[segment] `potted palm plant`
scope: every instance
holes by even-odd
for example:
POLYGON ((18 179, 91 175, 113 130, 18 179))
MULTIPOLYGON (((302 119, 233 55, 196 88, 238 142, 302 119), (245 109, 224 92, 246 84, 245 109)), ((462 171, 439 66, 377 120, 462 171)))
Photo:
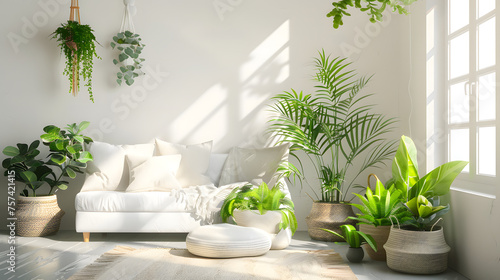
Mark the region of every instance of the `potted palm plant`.
POLYGON ((417 274, 433 274, 443 272, 447 268, 449 248, 445 241, 442 227, 435 225, 440 217, 449 210, 449 205, 440 205, 440 197, 448 194, 452 183, 458 175, 468 163, 467 161, 451 161, 436 168, 421 178, 418 173, 417 150, 411 138, 402 135, 399 147, 393 161, 392 169, 393 177, 390 184, 402 191, 404 204, 413 217, 402 226, 392 227, 387 243, 383 246, 387 253, 387 261, 388 267, 396 271, 417 274))
POLYGON ((271 249, 285 249, 290 243, 291 237, 295 232, 297 228, 297 223, 294 211, 294 204, 285 194, 280 188, 280 182, 270 189, 265 182, 256 187, 250 184, 236 188, 228 195, 224 201, 220 212, 223 222, 227 222, 230 216, 239 226, 255 227, 261 229, 273 235, 273 237, 271 249))
POLYGON ((357 221, 360 231, 370 234, 376 242, 377 246, 377 250, 373 250, 370 246, 363 246, 372 260, 386 261, 386 253, 383 246, 387 241, 392 223, 390 219, 394 217, 403 223, 411 219, 410 214, 403 205, 402 200, 402 192, 393 186, 387 190, 375 174, 368 175, 368 185, 364 196, 356 193, 354 193, 360 200, 361 204, 352 203, 350 204, 361 212, 355 217, 348 217, 351 219, 357 221), (370 185, 370 177, 375 177, 376 181, 375 191, 373 192, 370 185))
POLYGON ((78 124, 69 124, 65 131, 53 125, 46 126, 41 139, 45 145, 49 147, 50 153, 46 161, 38 159, 40 141, 36 140, 29 145, 22 143, 4 148, 3 153, 8 157, 1 163, 5 170, 4 176, 12 175, 16 183, 23 183, 24 187, 16 201, 16 212, 17 223, 16 234, 23 236, 43 236, 57 233, 64 212, 58 207, 56 194, 57 190, 67 190, 69 182, 66 180, 75 178, 77 173, 82 173, 82 169, 86 168, 87 162, 92 160, 92 156, 89 152, 84 150, 84 144, 92 142, 92 139, 80 133, 89 125, 88 121, 78 124), (39 189, 48 184, 48 192, 40 194, 39 189))
MULTIPOLYGON (((315 79, 318 83, 315 94, 304 94, 293 90, 276 95, 273 99, 276 103, 270 108, 278 115, 270 121, 269 131, 278 139, 277 144, 290 143, 290 154, 297 159, 302 167, 299 152, 304 152, 311 161, 315 169, 317 177, 320 181, 319 194, 307 219, 309 235, 314 239, 328 241, 341 241, 334 236, 318 229, 325 228, 341 233, 339 226, 348 223, 355 225, 355 221, 345 221, 348 216, 355 216, 351 206, 345 203, 348 191, 353 185, 355 180, 361 173, 369 168, 379 166, 392 157, 396 149, 397 142, 388 140, 385 136, 394 129, 395 120, 373 112, 373 105, 359 105, 371 94, 363 94, 362 90, 371 78, 357 78, 353 70, 346 69, 351 64, 340 58, 331 59, 322 51, 315 60, 316 75, 315 79), (353 166, 360 167, 354 170, 353 166)), ((293 167, 295 171, 304 169, 293 167)))
POLYGON ((361 246, 365 244, 369 245, 372 250, 377 251, 377 244, 373 237, 361 231, 357 231, 355 227, 351 225, 342 225, 340 228, 343 234, 338 234, 337 232, 326 229, 321 229, 328 233, 332 234, 346 241, 349 246, 346 256, 349 261, 354 263, 358 263, 362 261, 364 257, 364 252, 361 246))

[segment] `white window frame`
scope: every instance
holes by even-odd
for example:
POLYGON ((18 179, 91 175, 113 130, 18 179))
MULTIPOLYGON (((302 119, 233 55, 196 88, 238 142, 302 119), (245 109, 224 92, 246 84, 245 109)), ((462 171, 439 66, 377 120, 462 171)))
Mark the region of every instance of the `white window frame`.
POLYGON ((427 76, 427 110, 426 114, 427 138, 427 172, 443 163, 449 161, 450 156, 449 138, 451 129, 464 128, 469 128, 469 153, 470 157, 469 172, 464 172, 458 176, 452 187, 457 190, 489 197, 494 197, 500 187, 500 138, 500 90, 497 86, 496 95, 496 119, 492 121, 483 121, 479 123, 476 120, 476 109, 469 109, 469 123, 449 124, 449 93, 450 85, 462 81, 469 81, 471 85, 469 94, 470 104, 475 104, 477 80, 479 76, 492 72, 496 72, 496 86, 500 84, 499 60, 500 38, 500 3, 496 3, 496 9, 476 20, 477 0, 469 0, 469 24, 449 34, 448 30, 449 14, 448 0, 427 0, 426 34, 427 76), (477 174, 477 129, 481 126, 494 126, 496 130, 496 176, 492 176, 477 174), (491 18, 495 16, 496 48, 496 58, 495 65, 484 69, 478 70, 476 66, 476 36, 477 26, 491 18), (458 36, 469 31, 469 74, 449 79, 449 41, 458 36))

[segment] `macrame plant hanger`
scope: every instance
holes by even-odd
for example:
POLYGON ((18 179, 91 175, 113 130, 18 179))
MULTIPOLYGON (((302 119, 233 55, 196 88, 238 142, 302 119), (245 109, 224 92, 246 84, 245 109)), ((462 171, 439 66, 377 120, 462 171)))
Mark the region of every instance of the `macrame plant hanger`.
POLYGON ((135 27, 131 16, 130 7, 134 5, 134 1, 132 0, 124 0, 125 9, 120 30, 120 32, 124 32, 127 30, 133 32, 131 33, 135 33, 135 27), (128 24, 128 29, 127 27, 128 24))
MULTIPOLYGON (((76 96, 78 92, 79 83, 79 79, 78 64, 79 63, 77 54, 76 53, 77 47, 76 43, 72 41, 67 43, 71 50, 72 48, 73 60, 72 84, 72 92, 73 96, 76 96)), ((69 20, 72 21, 78 21, 79 25, 81 23, 80 19, 79 6, 79 0, 71 0, 70 12, 70 16, 69 20)))

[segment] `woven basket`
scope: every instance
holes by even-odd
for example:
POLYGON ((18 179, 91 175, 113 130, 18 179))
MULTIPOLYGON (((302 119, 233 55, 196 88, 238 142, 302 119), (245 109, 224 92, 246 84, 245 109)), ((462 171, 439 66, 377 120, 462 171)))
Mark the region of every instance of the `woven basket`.
POLYGON ((351 205, 338 203, 327 203, 314 201, 311 211, 306 218, 306 222, 308 227, 308 232, 310 237, 315 240, 334 242, 344 242, 345 240, 337 236, 322 230, 319 228, 323 228, 331 230, 341 234, 340 226, 346 224, 356 225, 356 221, 352 220, 346 220, 348 216, 356 216, 354 213, 351 205))
POLYGON ((44 236, 56 234, 59 229, 62 216, 64 215, 64 211, 59 208, 56 195, 49 195, 51 196, 29 197, 24 197, 20 196, 17 198, 16 215, 17 220, 16 233, 18 236, 33 237, 44 236))
POLYGON ((362 245, 365 250, 371 259, 379 261, 386 261, 386 252, 383 246, 387 241, 390 233, 391 226, 380 226, 376 227, 372 225, 360 224, 359 226, 359 230, 364 233, 368 234, 372 236, 376 242, 377 248, 377 253, 367 244, 362 245))
POLYGON ((413 274, 435 274, 443 272, 447 269, 448 259, 448 255, 450 248, 446 243, 442 227, 436 226, 434 231, 414 231, 401 229, 396 227, 392 227, 390 233, 388 241, 384 246, 387 254, 387 264, 390 269, 401 272, 413 274))

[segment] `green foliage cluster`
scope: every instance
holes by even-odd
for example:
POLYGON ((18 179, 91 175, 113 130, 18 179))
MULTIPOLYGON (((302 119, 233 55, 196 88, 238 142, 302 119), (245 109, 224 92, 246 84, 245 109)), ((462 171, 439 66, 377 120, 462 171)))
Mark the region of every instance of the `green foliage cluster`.
MULTIPOLYGON (((315 59, 316 72, 315 79, 318 83, 315 95, 300 93, 293 90, 279 94, 272 98, 277 102, 270 109, 277 113, 277 117, 270 120, 269 133, 273 134, 278 140, 277 144, 290 143, 290 154, 297 159, 302 167, 302 163, 299 157, 299 151, 304 151, 313 164, 321 183, 321 195, 320 201, 338 203, 346 199, 347 192, 357 177, 368 168, 383 165, 385 161, 390 159, 396 150, 397 142, 388 140, 385 136, 394 129, 395 118, 387 118, 383 115, 372 112, 374 104, 363 105, 363 101, 372 94, 362 94, 361 91, 370 79, 358 78, 353 70, 346 70, 350 63, 345 63, 345 59, 337 58, 332 59, 323 52, 319 53, 320 57, 315 59), (356 160, 364 159, 348 185, 344 184, 347 172, 356 160)), ((300 170, 295 167, 294 172, 300 170)))
POLYGON ((465 161, 452 161, 439 166, 421 178, 418 173, 417 149, 411 138, 403 135, 401 138, 400 143, 392 164, 392 173, 393 177, 386 185, 392 186, 401 191, 404 204, 413 216, 413 219, 409 221, 409 225, 419 230, 429 230, 431 225, 441 216, 449 210, 449 205, 444 206, 440 204, 440 197, 448 194, 452 183, 469 162, 465 161))
POLYGON ((376 226, 389 226, 392 224, 390 219, 395 216, 400 222, 404 223, 410 219, 411 215, 402 204, 402 192, 393 186, 387 190, 385 187, 376 175, 370 173, 369 180, 372 175, 376 178, 375 194, 371 189, 369 183, 364 196, 356 193, 353 193, 360 199, 361 204, 350 203, 362 212, 355 217, 348 217, 351 219, 358 221, 358 224, 366 224, 376 226))
POLYGON ((343 24, 343 16, 348 16, 352 15, 347 12, 348 7, 354 7, 359 10, 366 13, 370 16, 370 20, 373 24, 378 21, 382 21, 382 14, 388 6, 392 9, 393 13, 397 11, 400 14, 408 14, 408 13, 405 7, 418 0, 341 0, 332 2, 333 8, 327 15, 327 17, 333 17, 333 27, 336 29, 343 24))
POLYGON ((344 239, 351 248, 358 248, 362 245, 366 243, 377 253, 377 247, 376 242, 371 235, 356 230, 356 228, 352 225, 341 225, 340 228, 343 234, 338 234, 337 232, 327 229, 322 228, 321 230, 323 230, 344 239))
POLYGON ((64 131, 58 127, 51 125, 44 127, 44 134, 40 137, 44 145, 48 146, 50 152, 46 161, 39 160, 37 157, 40 153, 39 146, 41 141, 35 140, 29 145, 22 143, 4 148, 3 153, 9 157, 2 162, 2 166, 6 169, 4 175, 7 176, 9 171, 15 171, 15 181, 24 183, 25 187, 21 193, 22 196, 37 196, 36 191, 47 182, 50 188, 49 195, 53 194, 59 189, 64 190, 68 188, 68 182, 65 178, 75 178, 77 173, 83 173, 81 169, 86 168, 87 162, 93 160, 92 156, 89 152, 84 150, 84 144, 93 142, 92 139, 80 133, 89 126, 89 122, 84 121, 78 125, 75 123, 68 125, 64 131), (27 191, 31 189, 31 194, 27 191), (60 170, 56 173, 54 170, 60 170))
POLYGON ((51 34, 53 39, 57 39, 61 48, 61 52, 66 56, 65 68, 63 74, 68 76, 70 83, 70 93, 73 89, 73 78, 77 79, 81 76, 86 83, 85 85, 87 88, 90 96, 90 100, 94 102, 92 87, 93 60, 94 58, 102 59, 96 54, 95 43, 97 42, 92 29, 89 25, 83 25, 75 21, 69 21, 60 27, 59 27, 51 34), (77 69, 76 73, 78 77, 73 77, 73 66, 77 69), (75 62, 74 58, 75 53, 77 58, 75 62))
POLYGON ((139 57, 145 45, 141 41, 140 35, 134 33, 130 31, 126 31, 117 33, 117 35, 113 37, 113 42, 109 43, 113 49, 117 48, 120 52, 118 59, 113 59, 113 63, 119 66, 120 70, 117 74, 117 83, 121 86, 123 79, 127 85, 130 86, 134 83, 134 78, 144 74, 141 70, 142 64, 146 59, 139 57), (122 64, 130 58, 134 63, 131 65, 124 65, 122 64))
POLYGON ((283 192, 280 188, 281 184, 279 183, 269 190, 267 183, 263 183, 257 187, 250 184, 244 186, 240 188, 236 188, 228 195, 224 201, 220 212, 223 222, 227 222, 230 216, 232 216, 235 209, 242 210, 258 210, 261 215, 265 214, 268 211, 281 211, 282 217, 279 229, 285 229, 290 227, 293 235, 297 228, 297 223, 294 211, 294 204, 283 192))

